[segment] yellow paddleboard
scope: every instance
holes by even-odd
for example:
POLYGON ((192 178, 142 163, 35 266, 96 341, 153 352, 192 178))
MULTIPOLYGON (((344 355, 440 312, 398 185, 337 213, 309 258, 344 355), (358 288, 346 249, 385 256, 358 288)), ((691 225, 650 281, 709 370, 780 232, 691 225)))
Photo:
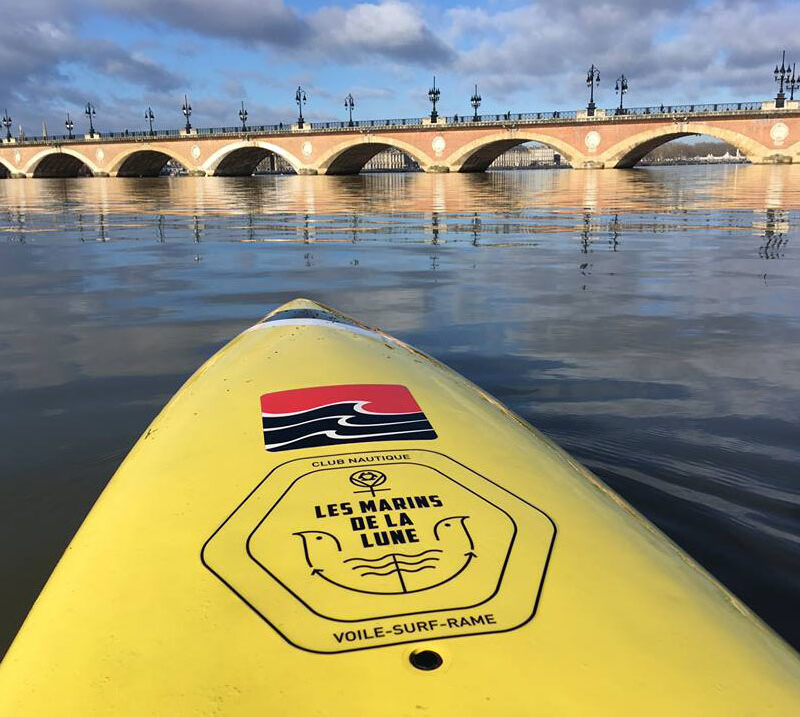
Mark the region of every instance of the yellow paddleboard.
POLYGON ((308 300, 285 305, 232 341, 198 370, 155 420, 118 470, 62 558, 0 667, 0 715, 348 715, 800 715, 800 663, 797 654, 680 550, 579 464, 474 385, 411 347, 308 300))

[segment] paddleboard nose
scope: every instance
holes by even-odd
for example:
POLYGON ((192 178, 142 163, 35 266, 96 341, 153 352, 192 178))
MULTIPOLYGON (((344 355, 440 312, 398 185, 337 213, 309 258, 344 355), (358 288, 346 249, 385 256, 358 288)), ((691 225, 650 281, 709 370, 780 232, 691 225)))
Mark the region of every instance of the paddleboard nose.
POLYGON ((287 311, 304 310, 327 312, 334 311, 328 307, 310 299, 299 297, 289 301, 278 307, 268 314, 267 318, 279 313, 287 311))
POLYGON ((376 330, 330 307, 310 299, 302 298, 296 298, 280 306, 265 317, 259 324, 272 323, 279 321, 304 321, 313 320, 347 325, 360 328, 372 332, 376 330))

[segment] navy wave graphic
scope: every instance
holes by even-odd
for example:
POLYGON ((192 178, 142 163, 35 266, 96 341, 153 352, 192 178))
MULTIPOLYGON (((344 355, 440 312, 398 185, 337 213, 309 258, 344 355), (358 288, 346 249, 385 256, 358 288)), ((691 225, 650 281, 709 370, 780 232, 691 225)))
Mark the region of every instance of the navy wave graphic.
POLYGON ((392 440, 434 440, 438 436, 422 411, 406 413, 374 413, 364 409, 365 401, 347 401, 317 407, 299 412, 275 414, 262 413, 265 446, 270 451, 279 451, 356 442, 366 442, 392 440))

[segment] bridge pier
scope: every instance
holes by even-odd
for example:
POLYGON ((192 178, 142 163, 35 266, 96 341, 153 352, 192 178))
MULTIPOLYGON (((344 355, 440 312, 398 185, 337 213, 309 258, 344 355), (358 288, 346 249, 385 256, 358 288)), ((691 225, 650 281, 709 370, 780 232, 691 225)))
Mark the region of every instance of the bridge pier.
POLYGON ((577 162, 572 168, 581 169, 604 169, 608 167, 605 162, 593 160, 585 160, 581 162, 577 162))
POLYGON ((751 164, 789 164, 793 163, 793 157, 789 155, 775 153, 775 154, 757 158, 749 157, 751 164))
POLYGON ((448 173, 451 171, 449 166, 444 165, 430 165, 426 167, 421 167, 422 170, 427 173, 448 173))
POLYGON ((207 176, 207 171, 200 169, 191 169, 187 171, 187 176, 200 177, 207 176))
POLYGON ((318 170, 313 168, 307 167, 301 167, 296 170, 297 175, 307 175, 311 176, 319 174, 318 170))

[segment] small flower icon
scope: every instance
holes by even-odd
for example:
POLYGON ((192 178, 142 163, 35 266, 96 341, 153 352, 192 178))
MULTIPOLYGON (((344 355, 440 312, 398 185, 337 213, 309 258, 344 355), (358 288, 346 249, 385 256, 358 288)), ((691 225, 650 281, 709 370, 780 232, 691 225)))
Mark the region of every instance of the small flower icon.
POLYGON ((389 490, 377 488, 387 481, 387 476, 382 472, 374 470, 363 470, 352 474, 348 480, 354 485, 366 489, 361 491, 355 491, 358 493, 369 492, 374 498, 376 490, 389 490))

